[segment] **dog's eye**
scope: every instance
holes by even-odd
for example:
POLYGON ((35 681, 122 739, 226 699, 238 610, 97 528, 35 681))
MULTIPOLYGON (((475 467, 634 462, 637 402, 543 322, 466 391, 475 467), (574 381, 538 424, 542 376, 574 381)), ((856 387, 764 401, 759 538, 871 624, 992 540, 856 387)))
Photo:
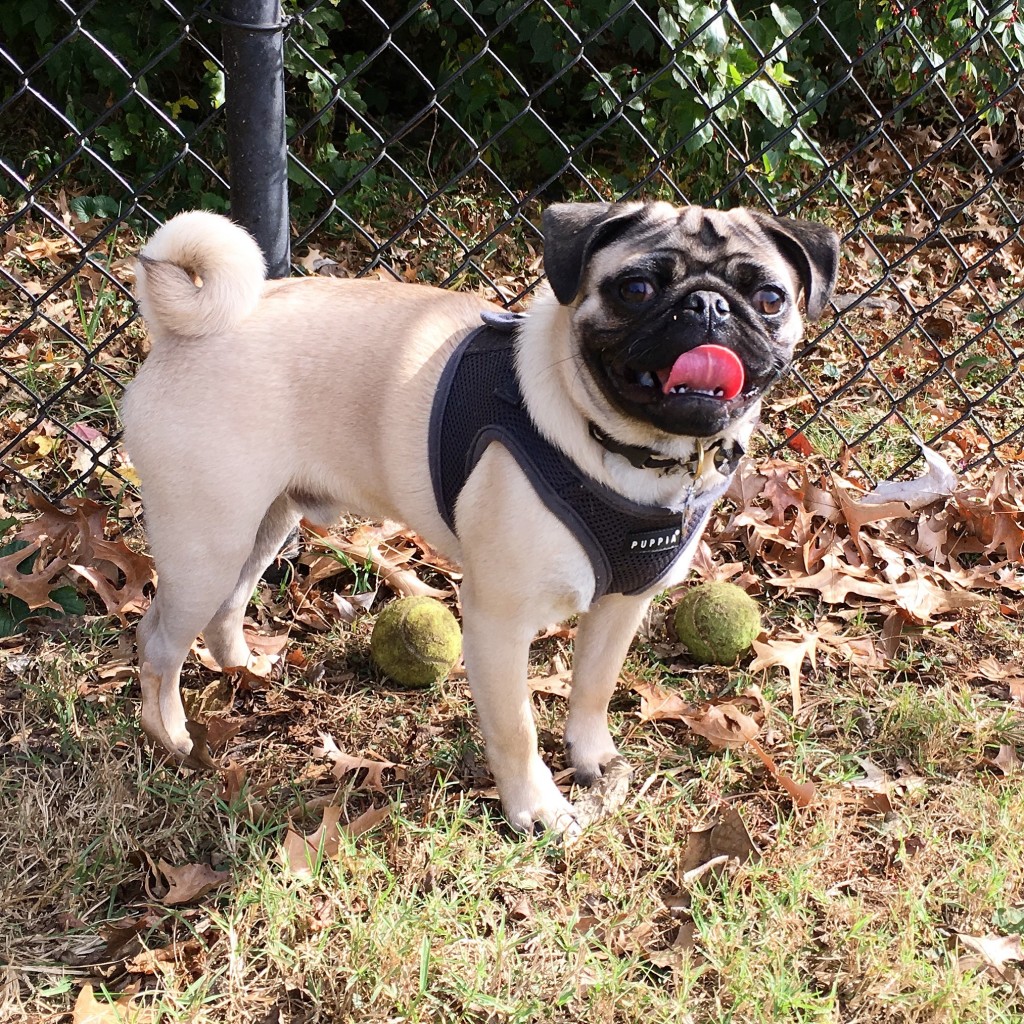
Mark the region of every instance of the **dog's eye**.
POLYGON ((619 286, 619 295, 625 302, 636 304, 647 302, 656 295, 656 288, 650 280, 640 277, 634 277, 623 280, 619 286))
POLYGON ((785 295, 778 290, 770 287, 761 289, 754 295, 754 304, 764 315, 773 315, 779 313, 785 303, 785 295))

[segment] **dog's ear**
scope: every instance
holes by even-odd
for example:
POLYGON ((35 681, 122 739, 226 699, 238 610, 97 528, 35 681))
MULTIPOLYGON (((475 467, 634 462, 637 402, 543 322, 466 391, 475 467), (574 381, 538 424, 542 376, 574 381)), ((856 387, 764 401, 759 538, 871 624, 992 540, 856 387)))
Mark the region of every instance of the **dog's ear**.
POLYGON ((754 211, 754 217, 772 239, 782 254, 796 268, 804 290, 808 319, 814 321, 820 317, 833 292, 838 271, 839 237, 834 230, 820 223, 788 217, 774 217, 754 211))
POLYGON ((544 270, 555 296, 561 304, 568 305, 574 300, 580 289, 587 263, 598 250, 613 241, 644 216, 645 207, 638 203, 563 203, 550 206, 544 210, 542 220, 544 240, 544 270))

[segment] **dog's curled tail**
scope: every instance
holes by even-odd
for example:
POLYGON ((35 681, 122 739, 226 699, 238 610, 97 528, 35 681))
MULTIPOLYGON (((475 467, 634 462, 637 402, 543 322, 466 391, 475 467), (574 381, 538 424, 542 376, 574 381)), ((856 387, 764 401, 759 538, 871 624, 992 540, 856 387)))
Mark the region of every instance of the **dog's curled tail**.
POLYGON ((160 228, 146 244, 136 263, 136 292, 142 312, 154 337, 202 338, 227 332, 253 311, 262 293, 266 272, 264 257, 256 242, 246 231, 223 216, 204 211, 192 211, 177 215, 160 228))

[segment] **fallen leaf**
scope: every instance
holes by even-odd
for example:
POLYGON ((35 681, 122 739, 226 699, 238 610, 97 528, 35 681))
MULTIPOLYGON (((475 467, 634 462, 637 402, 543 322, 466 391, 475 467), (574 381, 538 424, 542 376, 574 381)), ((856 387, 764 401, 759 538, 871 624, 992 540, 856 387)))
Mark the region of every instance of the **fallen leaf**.
POLYGON ((756 740, 751 737, 749 745, 762 761, 769 772, 790 796, 797 807, 807 807, 813 802, 816 796, 816 787, 813 782, 798 783, 790 776, 780 770, 772 758, 767 754, 756 740))
POLYGON ((881 483, 861 498, 861 504, 878 505, 891 502, 900 502, 913 512, 953 494, 957 484, 957 475, 942 456, 929 447, 919 438, 915 438, 927 465, 927 473, 908 481, 889 481, 881 483))
POLYGON ((331 805, 324 808, 321 824, 313 833, 303 836, 289 828, 283 844, 286 863, 294 874, 304 877, 312 877, 314 867, 321 858, 330 859, 336 856, 340 847, 341 835, 339 825, 342 808, 336 805, 331 805))
POLYGON ((158 975, 173 970, 174 966, 184 961, 190 962, 194 967, 197 961, 202 962, 205 951, 203 944, 197 940, 193 939, 153 949, 145 949, 124 962, 124 970, 130 974, 158 975))
POLYGON ((734 748, 743 746, 755 738, 760 731, 760 727, 754 719, 743 712, 733 704, 722 703, 689 713, 680 714, 679 718, 694 732, 706 739, 714 747, 734 748))
POLYGON ((756 656, 749 666, 748 671, 764 671, 773 666, 783 667, 789 675, 791 696, 794 714, 798 713, 802 705, 800 678, 801 669, 804 661, 810 657, 812 668, 816 668, 816 653, 818 638, 816 633, 809 633, 800 641, 770 639, 766 641, 754 640, 753 646, 756 656))
POLYGON ((119 952, 131 941, 161 924, 166 917, 152 908, 138 916, 122 918, 104 923, 99 928, 99 933, 106 943, 104 954, 107 960, 121 959, 119 952))
POLYGON ((80 991, 72 1012, 72 1024, 146 1024, 157 1019, 157 1012, 153 1008, 132 1006, 133 994, 122 995, 116 1002, 99 1001, 94 998, 92 985, 86 983, 80 991))
POLYGON ((301 877, 311 877, 315 866, 321 859, 332 859, 337 856, 341 846, 342 836, 346 834, 354 838, 369 830, 390 816, 393 810, 389 804, 379 807, 372 806, 347 825, 340 825, 341 807, 332 804, 324 808, 321 825, 311 834, 304 836, 289 828, 282 846, 286 864, 293 873, 301 877))
POLYGON ((729 862, 743 863, 760 860, 761 855, 750 836, 739 812, 735 807, 729 807, 719 822, 710 827, 691 831, 688 836, 680 864, 681 884, 686 886, 709 872, 720 873, 729 862), (713 867, 703 870, 710 863, 713 867))
POLYGON ((539 692, 553 695, 568 698, 571 692, 571 670, 556 672, 546 676, 529 677, 528 686, 532 692, 539 692))
POLYGON ((631 765, 622 756, 617 756, 603 766, 601 776, 589 787, 579 792, 574 801, 579 825, 583 828, 587 827, 609 816, 623 806, 630 792, 630 786, 634 771, 631 765))
POLYGON ((372 806, 343 828, 351 837, 357 837, 373 828, 391 816, 392 808, 389 804, 379 807, 372 806))
POLYGON ((641 722, 667 720, 680 720, 682 715, 694 711, 694 705, 682 700, 677 693, 665 689, 659 685, 638 680, 632 684, 632 690, 640 696, 641 700, 638 716, 641 722))
POLYGON ((355 622, 361 616, 368 613, 377 594, 377 589, 360 594, 346 595, 336 592, 332 593, 331 600, 338 614, 340 621, 347 623, 355 622))
POLYGON ((386 769, 395 769, 400 767, 394 763, 386 760, 375 760, 358 756, 349 755, 343 752, 329 734, 320 733, 321 746, 313 748, 314 757, 327 757, 332 763, 332 774, 338 781, 350 772, 366 771, 366 775, 361 785, 355 787, 381 793, 385 793, 382 777, 382 772, 386 769))
POLYGON ((44 550, 44 541, 39 539, 0 557, 0 585, 5 593, 22 600, 31 611, 47 608, 61 611, 61 606, 49 595, 58 587, 57 578, 68 566, 68 561, 60 556, 55 556, 47 562, 44 550), (37 554, 41 556, 31 563, 32 568, 26 572, 18 568, 37 554))
POLYGON ((127 612, 140 613, 146 610, 150 600, 144 589, 156 580, 152 560, 147 554, 133 551, 119 535, 112 540, 105 539, 104 531, 107 514, 106 509, 98 503, 86 498, 70 498, 67 503, 74 510, 79 530, 79 546, 70 568, 88 580, 99 595, 109 613, 117 616, 125 623, 127 612), (118 580, 118 570, 123 576, 123 581, 118 580), (105 569, 109 565, 113 571, 105 569))
POLYGON ((348 539, 314 537, 314 542, 345 554, 358 563, 367 564, 377 575, 382 583, 400 596, 427 596, 441 600, 451 595, 452 590, 441 590, 430 586, 419 579, 414 570, 402 566, 414 555, 411 550, 403 552, 390 548, 383 550, 389 538, 397 536, 402 527, 386 522, 379 527, 363 527, 348 539))
POLYGON ((1014 746, 1001 743, 996 754, 990 757, 986 755, 983 759, 984 763, 996 769, 1005 776, 1015 775, 1021 771, 1022 764, 1021 759, 1014 746))
POLYGON ((1024 962, 1024 947, 1021 934, 1006 936, 994 934, 976 936, 953 931, 956 941, 969 951, 959 955, 957 963, 960 970, 976 970, 986 974, 998 982, 1008 984, 1018 992, 1024 992, 1024 970, 1010 966, 1014 962, 1024 962))
POLYGON ((227 871, 217 871, 206 864, 187 864, 175 867, 162 859, 156 862, 156 866, 168 885, 168 891, 161 901, 165 906, 174 906, 190 902, 207 893, 231 882, 231 874, 227 871))

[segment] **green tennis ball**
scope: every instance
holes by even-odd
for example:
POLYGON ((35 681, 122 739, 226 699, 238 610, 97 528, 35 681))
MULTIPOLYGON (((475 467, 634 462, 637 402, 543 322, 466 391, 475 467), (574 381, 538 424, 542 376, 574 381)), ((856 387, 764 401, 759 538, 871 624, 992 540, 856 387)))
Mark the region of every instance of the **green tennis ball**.
POLYGON ((676 608, 674 622, 677 635, 694 659, 703 664, 732 665, 749 650, 754 640, 763 630, 757 602, 738 586, 727 582, 712 582, 700 585, 690 590, 676 608))
POLYGON ((371 635, 371 655, 378 668, 398 684, 412 688, 426 688, 446 678, 461 655, 462 639, 458 621, 443 603, 428 597, 407 597, 395 600, 386 606, 378 616, 371 635))

